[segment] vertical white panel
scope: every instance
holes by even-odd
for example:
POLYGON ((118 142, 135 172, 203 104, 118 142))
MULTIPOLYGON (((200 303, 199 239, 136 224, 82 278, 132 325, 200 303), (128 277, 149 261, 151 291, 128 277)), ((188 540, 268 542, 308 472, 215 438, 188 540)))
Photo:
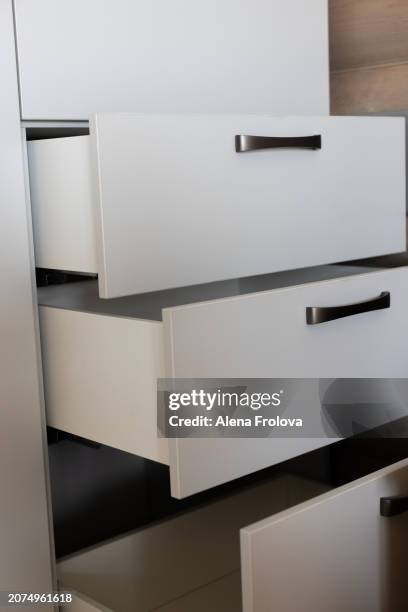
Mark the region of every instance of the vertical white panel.
POLYGON ((1 58, 0 81, 0 168, 0 202, 1 212, 0 235, 0 341, 0 480, 1 492, 0 515, 0 566, 1 588, 9 590, 42 591, 53 590, 53 568, 47 500, 47 485, 42 394, 40 375, 37 316, 34 301, 33 256, 32 252, 30 218, 26 204, 23 145, 20 125, 11 0, 0 0, 0 54, 1 58))

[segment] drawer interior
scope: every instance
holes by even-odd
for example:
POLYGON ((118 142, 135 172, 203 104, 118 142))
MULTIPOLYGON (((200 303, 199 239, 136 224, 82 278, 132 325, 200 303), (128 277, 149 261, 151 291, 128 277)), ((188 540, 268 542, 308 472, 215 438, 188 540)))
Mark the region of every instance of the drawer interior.
POLYGON ((123 536, 62 560, 58 566, 58 577, 64 588, 78 592, 84 606, 92 600, 96 609, 110 609, 119 612, 146 612, 152 610, 183 612, 217 610, 236 612, 241 606, 239 529, 329 490, 327 485, 290 475, 279 475, 265 483, 255 485, 204 506, 123 536))

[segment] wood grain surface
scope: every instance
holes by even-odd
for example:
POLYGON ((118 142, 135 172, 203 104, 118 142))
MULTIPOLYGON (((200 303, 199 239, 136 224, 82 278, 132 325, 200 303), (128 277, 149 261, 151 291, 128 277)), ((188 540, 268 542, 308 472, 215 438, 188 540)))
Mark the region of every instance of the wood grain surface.
POLYGON ((331 114, 358 114, 372 112, 404 110, 408 108, 408 0, 330 0, 330 45, 331 67, 331 114))
POLYGON ((336 115, 345 115, 362 114, 387 111, 400 111, 408 109, 408 63, 395 65, 384 66, 332 73, 331 78, 331 114, 336 115))
POLYGON ((389 63, 408 61, 408 0, 330 0, 331 62, 332 70, 338 70, 389 63))

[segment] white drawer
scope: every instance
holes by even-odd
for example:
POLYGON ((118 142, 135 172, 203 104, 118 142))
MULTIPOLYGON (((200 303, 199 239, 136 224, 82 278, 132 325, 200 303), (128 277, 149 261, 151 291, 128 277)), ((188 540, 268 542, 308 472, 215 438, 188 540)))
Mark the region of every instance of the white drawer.
POLYGON ((94 111, 250 112, 284 114, 329 114, 328 15, 326 0, 240 0, 239 5, 233 5, 230 0, 176 0, 170 3, 166 0, 57 0, 15 0, 15 10, 22 113, 24 119, 87 119, 94 111))
POLYGON ((242 530, 241 543, 244 612, 299 612, 405 612, 408 599, 408 586, 404 572, 408 565, 408 515, 380 516, 380 498, 399 496, 408 497, 408 460, 399 463, 300 505, 242 530))
POLYGON ((338 262, 405 251, 405 141, 404 120, 400 118, 364 117, 277 118, 251 115, 103 114, 92 117, 90 136, 31 141, 28 148, 36 259, 37 267, 98 273, 100 297, 107 298, 338 262), (236 153, 235 137, 242 135, 274 137, 273 144, 283 145, 279 138, 295 138, 291 147, 236 153), (298 137, 320 136, 321 150, 302 149, 298 137))
POLYGON ((349 268, 328 267, 306 273, 321 281, 278 289, 269 288, 295 282, 301 274, 271 276, 265 279, 253 279, 247 288, 243 282, 228 283, 214 288, 200 288, 108 301, 98 299, 96 285, 90 282, 40 289, 40 316, 47 417, 48 424, 59 429, 169 465, 172 496, 185 497, 333 442, 335 438, 247 439, 157 439, 156 416, 156 379, 163 376, 179 378, 334 378, 349 377, 408 378, 408 347, 400 323, 405 320, 408 291, 408 268, 401 268, 358 274, 349 268), (383 292, 390 292, 390 307, 343 318, 318 325, 306 325, 306 308, 360 303, 377 298, 383 292), (246 291, 268 286, 269 290, 240 294, 246 291), (337 273, 340 278, 321 280, 337 273), (161 321, 160 302, 164 309, 161 321))
POLYGON ((66 609, 70 612, 83 612, 90 610, 111 610, 119 612, 147 612, 153 610, 183 612, 209 612, 213 610, 225 612, 238 612, 241 608, 240 551, 239 530, 247 525, 285 509, 328 489, 325 485, 283 474, 267 483, 255 486, 175 518, 158 523, 61 561, 58 566, 58 575, 61 587, 78 592, 73 606, 66 609))
POLYGON ((151 609, 166 612, 208 612, 212 610, 227 612, 300 612, 404 612, 408 598, 408 586, 402 571, 407 565, 408 515, 380 516, 380 499, 408 495, 408 460, 399 463, 333 491, 325 492, 323 485, 285 476, 187 514, 104 544, 60 562, 58 571, 62 586, 79 592, 70 611, 111 610, 118 612, 146 612, 151 609), (241 564, 238 551, 238 530, 241 530, 241 564), (251 525, 256 515, 266 518, 251 525), (241 579, 243 596, 241 605, 241 579))

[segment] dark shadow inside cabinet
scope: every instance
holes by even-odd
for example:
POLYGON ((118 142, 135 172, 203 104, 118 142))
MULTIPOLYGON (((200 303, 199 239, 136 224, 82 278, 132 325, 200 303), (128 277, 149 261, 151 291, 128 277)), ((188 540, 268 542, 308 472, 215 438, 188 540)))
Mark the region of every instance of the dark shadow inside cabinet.
POLYGON ((324 448, 250 475, 181 500, 172 498, 170 494, 170 476, 168 467, 113 448, 98 444, 48 427, 49 462, 56 554, 59 558, 144 525, 191 509, 258 483, 267 481, 280 473, 299 475, 323 482, 331 482, 329 448, 324 448))
MULTIPOLYGON (((172 498, 170 493, 169 467, 102 445, 48 428, 50 474, 56 553, 59 558, 174 514, 181 513, 259 482, 267 481, 280 473, 291 474, 308 478, 336 487, 351 481, 408 457, 408 440, 402 436, 408 425, 405 420, 394 427, 395 437, 358 436, 341 441, 202 493, 180 500, 172 498)), ((386 435, 394 435, 388 431, 386 435)))

